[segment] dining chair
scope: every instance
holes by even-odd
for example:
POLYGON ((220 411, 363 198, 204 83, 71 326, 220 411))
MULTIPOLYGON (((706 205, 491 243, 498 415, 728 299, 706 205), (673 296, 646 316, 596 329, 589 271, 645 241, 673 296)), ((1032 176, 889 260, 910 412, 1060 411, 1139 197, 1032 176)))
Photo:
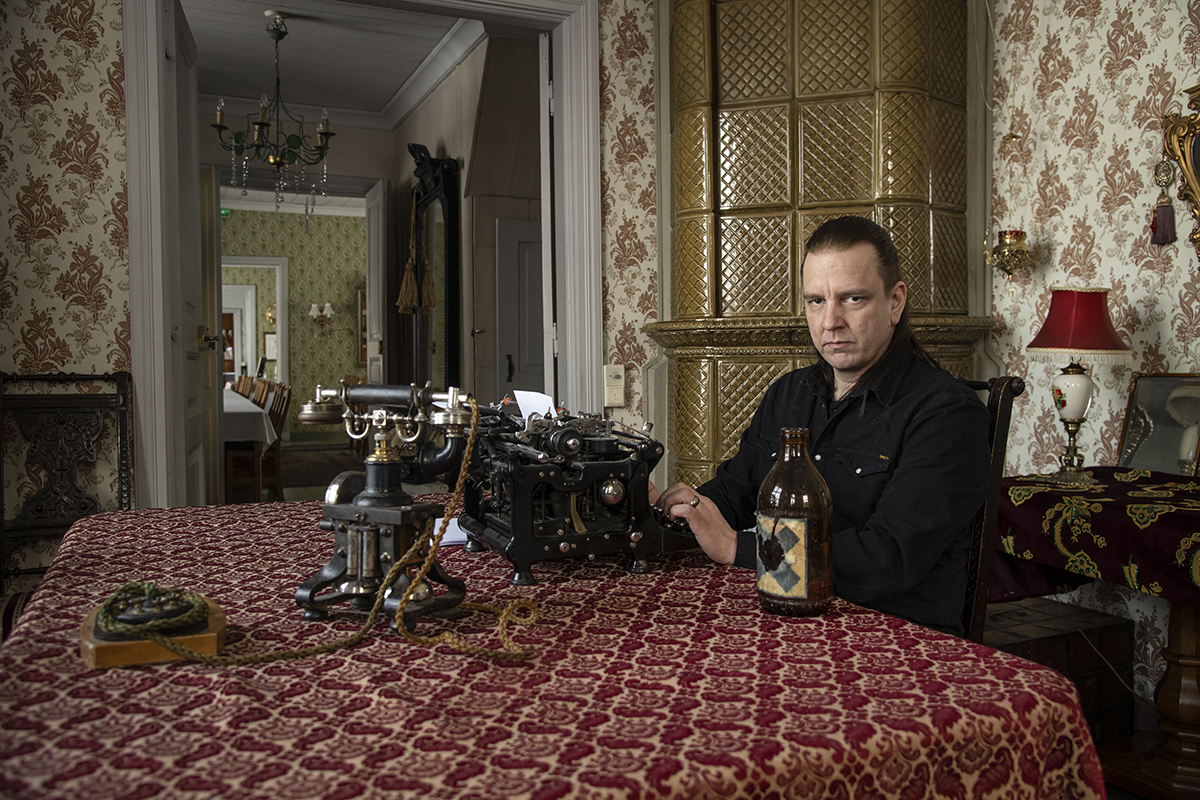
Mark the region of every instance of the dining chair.
POLYGON ((276 435, 276 440, 262 455, 261 469, 263 482, 271 488, 278 502, 284 499, 282 468, 283 429, 288 418, 292 388, 289 384, 277 384, 268 414, 276 435))
POLYGON ((243 396, 249 398, 253 390, 253 378, 247 375, 239 375, 236 380, 234 387, 234 391, 243 396))
POLYGON ((984 381, 963 380, 970 389, 988 392, 989 430, 989 473, 988 488, 984 504, 973 521, 971 543, 967 566, 968 574, 967 590, 962 619, 965 638, 977 643, 982 642, 987 608, 988 587, 990 580, 999 505, 1013 401, 1026 389, 1023 379, 1016 376, 1000 376, 984 381))
POLYGON ((274 384, 270 381, 262 379, 255 379, 251 399, 253 403, 261 408, 266 408, 267 403, 274 384))

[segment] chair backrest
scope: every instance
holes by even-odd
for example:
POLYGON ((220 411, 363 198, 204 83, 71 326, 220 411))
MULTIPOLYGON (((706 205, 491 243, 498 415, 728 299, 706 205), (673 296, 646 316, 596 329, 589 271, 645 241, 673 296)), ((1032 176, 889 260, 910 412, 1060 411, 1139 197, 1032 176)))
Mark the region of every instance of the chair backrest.
POLYGON ((247 375, 239 375, 236 380, 234 387, 234 391, 243 396, 249 398, 253 389, 253 378, 247 375))
POLYGON ((276 386, 274 395, 268 415, 276 434, 277 440, 282 440, 283 429, 288 416, 292 387, 281 383, 276 386))
POLYGON ((268 398, 272 389, 272 382, 260 378, 255 380, 251 399, 253 403, 261 408, 266 408, 268 398))
POLYGON ((1000 376, 984 382, 965 380, 965 384, 978 391, 988 390, 989 430, 989 444, 990 452, 988 490, 984 504, 972 524, 972 538, 968 564, 968 583, 962 621, 966 638, 974 642, 982 641, 984 627, 1002 481, 1003 477, 1008 435, 1014 398, 1023 393, 1025 386, 1023 379, 1015 376, 1000 376))

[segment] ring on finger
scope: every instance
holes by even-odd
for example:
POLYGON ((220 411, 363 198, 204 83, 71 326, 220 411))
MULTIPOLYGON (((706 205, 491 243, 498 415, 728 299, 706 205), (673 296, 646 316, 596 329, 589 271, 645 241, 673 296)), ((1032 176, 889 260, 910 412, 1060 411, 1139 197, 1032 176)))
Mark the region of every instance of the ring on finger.
POLYGON ((694 508, 698 507, 700 500, 699 494, 693 496, 692 500, 689 503, 690 506, 694 508))

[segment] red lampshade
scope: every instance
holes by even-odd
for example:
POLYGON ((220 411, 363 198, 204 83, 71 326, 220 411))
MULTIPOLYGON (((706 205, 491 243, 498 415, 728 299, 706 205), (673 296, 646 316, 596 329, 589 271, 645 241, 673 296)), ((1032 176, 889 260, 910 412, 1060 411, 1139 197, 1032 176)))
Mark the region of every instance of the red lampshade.
POLYGON ((1114 327, 1109 314, 1107 300, 1108 288, 1073 289, 1054 287, 1049 311, 1041 329, 1027 348, 1028 356, 1034 360, 1057 362, 1068 360, 1072 362, 1115 364, 1125 363, 1131 355, 1131 351, 1114 327))

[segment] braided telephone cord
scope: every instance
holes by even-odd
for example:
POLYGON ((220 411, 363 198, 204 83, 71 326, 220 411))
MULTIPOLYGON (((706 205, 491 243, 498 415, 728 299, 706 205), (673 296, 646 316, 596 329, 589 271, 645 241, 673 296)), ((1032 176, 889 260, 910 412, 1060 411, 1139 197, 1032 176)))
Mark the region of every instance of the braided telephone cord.
MULTIPOLYGON (((377 620, 388 589, 417 555, 432 531, 432 520, 427 520, 425 529, 405 555, 396 561, 377 592, 374 604, 361 628, 348 638, 311 647, 239 656, 222 656, 201 653, 178 642, 161 632, 188 626, 204 619, 207 610, 205 598, 185 588, 177 591, 194 606, 181 616, 138 624, 119 623, 112 607, 123 593, 143 591, 148 594, 156 588, 150 583, 130 583, 123 586, 101 606, 96 619, 97 626, 106 633, 142 636, 187 659, 213 666, 234 666, 297 659, 346 649, 357 645, 366 637, 377 620)), ((408 584, 394 616, 396 628, 407 641, 430 647, 444 643, 466 653, 508 659, 525 659, 530 655, 512 640, 508 625, 532 625, 538 620, 539 608, 531 599, 515 599, 502 608, 490 604, 462 603, 457 607, 494 614, 498 617, 497 634, 503 647, 499 650, 470 644, 451 631, 445 631, 433 636, 420 636, 408 630, 403 621, 404 610, 432 568, 453 512, 461 504, 468 468, 474 448, 478 426, 478 407, 474 397, 467 396, 471 412, 471 424, 458 478, 440 527, 416 573, 408 584)))

